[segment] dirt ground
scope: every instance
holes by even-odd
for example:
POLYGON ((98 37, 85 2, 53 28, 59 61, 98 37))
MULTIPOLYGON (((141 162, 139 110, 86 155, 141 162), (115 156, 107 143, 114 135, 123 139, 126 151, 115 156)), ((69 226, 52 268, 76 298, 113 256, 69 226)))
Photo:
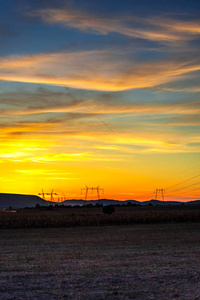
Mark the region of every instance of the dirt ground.
POLYGON ((200 299, 200 223, 189 223, 175 224, 119 226, 62 228, 0 230, 0 298, 4 300, 11 299, 37 299, 41 300, 62 299, 139 299, 144 300, 149 299, 168 300, 177 299, 194 300, 200 299))

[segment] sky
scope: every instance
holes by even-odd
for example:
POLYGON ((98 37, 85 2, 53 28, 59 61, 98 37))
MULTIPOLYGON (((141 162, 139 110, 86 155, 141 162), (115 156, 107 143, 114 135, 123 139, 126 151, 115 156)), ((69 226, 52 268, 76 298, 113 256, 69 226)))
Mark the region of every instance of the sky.
MULTIPOLYGON (((79 199, 84 197, 84 186, 102 188, 100 197, 121 200, 135 199, 141 201, 155 198, 155 190, 165 189, 165 200, 175 200, 186 201, 200 199, 200 98, 200 1, 163 1, 106 0, 101 1, 83 0, 54 1, 50 0, 0 0, 0 189, 1 193, 39 194, 42 190, 49 194, 53 189, 55 199, 79 199)), ((95 189, 93 194, 89 193, 88 198, 96 199, 95 189)), ((159 191, 156 199, 160 200, 162 195, 159 191)))

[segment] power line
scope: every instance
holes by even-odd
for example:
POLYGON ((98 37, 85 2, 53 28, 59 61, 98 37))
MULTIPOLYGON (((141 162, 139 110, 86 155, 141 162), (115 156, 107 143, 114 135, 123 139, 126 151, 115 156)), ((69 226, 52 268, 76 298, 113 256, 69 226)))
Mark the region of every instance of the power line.
POLYGON ((177 186, 189 181, 200 176, 200 174, 197 175, 188 179, 177 184, 173 185, 169 187, 166 187, 165 190, 170 189, 177 186))
MULTIPOLYGON (((186 191, 181 192, 183 191, 177 193, 180 194, 184 194, 192 192, 198 190, 200 190, 200 187, 190 190, 186 191)), ((173 196, 173 194, 171 195, 167 195, 169 196, 173 196)))
MULTIPOLYGON (((175 192, 181 190, 183 190, 187 188, 198 184, 200 182, 196 183, 190 185, 184 186, 174 190, 172 188, 180 185, 187 182, 200 176, 200 174, 198 174, 194 176, 176 184, 168 187, 164 189, 157 189, 156 188, 157 192, 155 196, 156 199, 158 195, 158 193, 161 193, 162 199, 164 198, 164 191, 166 190, 170 190, 170 192, 175 192), (163 190, 163 194, 161 191, 159 190, 163 190)), ((149 194, 144 194, 137 197, 136 199, 140 198, 138 199, 140 200, 145 197, 149 197, 155 194, 151 193, 147 193, 149 194)), ((193 190, 198 190, 199 188, 195 189, 193 190)), ((167 196, 171 196, 173 195, 169 195, 167 196)), ((194 191, 192 190, 191 190, 189 191, 194 191)))
POLYGON ((172 192, 176 192, 177 191, 186 189, 198 184, 200 184, 200 182, 199 182, 186 186, 170 191, 172 192))

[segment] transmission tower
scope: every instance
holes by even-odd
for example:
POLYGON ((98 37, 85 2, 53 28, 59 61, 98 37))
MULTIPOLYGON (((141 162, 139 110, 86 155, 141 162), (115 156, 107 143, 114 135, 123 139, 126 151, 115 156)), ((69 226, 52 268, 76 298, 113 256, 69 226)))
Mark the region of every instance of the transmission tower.
POLYGON ((98 187, 100 186, 94 187, 88 187, 86 184, 86 187, 81 189, 81 195, 83 190, 84 192, 85 190, 85 197, 84 201, 85 199, 85 205, 86 203, 89 190, 90 191, 92 191, 92 195, 95 190, 97 192, 97 196, 100 204, 100 193, 102 190, 104 194, 104 189, 100 188, 98 187))
POLYGON ((54 197, 53 196, 58 194, 56 193, 54 193, 53 190, 49 193, 44 193, 43 189, 42 192, 43 193, 38 193, 38 195, 42 195, 42 197, 45 201, 46 200, 45 195, 50 195, 50 201, 54 202, 54 197))
POLYGON ((157 200, 159 196, 160 195, 164 203, 164 195, 165 191, 162 187, 162 189, 156 189, 155 192, 155 200, 157 200))
POLYGON ((46 193, 49 194, 51 196, 50 201, 54 202, 52 201, 54 201, 54 197, 53 196, 58 194, 56 193, 54 193, 52 189, 51 193, 46 193))
POLYGON ((42 195, 42 197, 45 201, 46 200, 44 191, 43 190, 42 188, 42 193, 38 193, 38 195, 42 195))

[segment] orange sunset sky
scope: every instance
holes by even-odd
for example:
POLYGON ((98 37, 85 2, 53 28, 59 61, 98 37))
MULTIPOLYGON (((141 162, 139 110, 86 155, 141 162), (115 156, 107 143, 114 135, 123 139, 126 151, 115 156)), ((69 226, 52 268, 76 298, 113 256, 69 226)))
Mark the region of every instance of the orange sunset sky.
MULTIPOLYGON (((200 199, 200 116, 200 23, 198 13, 200 6, 199 1, 181 2, 167 1, 157 5, 158 1, 116 1, 114 6, 112 1, 39 1, 27 1, 1 1, 0 48, 0 193, 38 194, 43 189, 46 193, 54 190, 58 197, 79 199, 84 197, 81 193, 81 188, 99 186, 104 189, 103 198, 128 200, 133 199, 141 201, 153 199, 155 189, 165 189, 165 199, 184 201, 200 199)), ((89 198, 96 199, 96 195, 90 193, 89 198)))

